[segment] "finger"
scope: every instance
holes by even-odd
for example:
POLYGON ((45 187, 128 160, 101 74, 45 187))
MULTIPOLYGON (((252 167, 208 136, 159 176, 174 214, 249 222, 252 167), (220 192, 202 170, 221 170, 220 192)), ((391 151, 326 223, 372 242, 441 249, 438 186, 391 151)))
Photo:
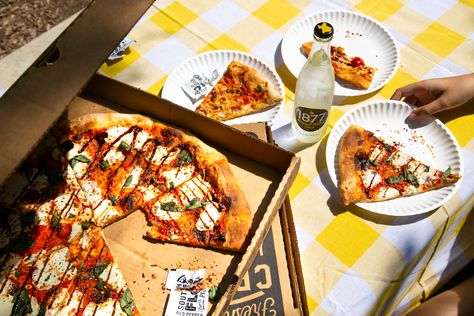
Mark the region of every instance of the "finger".
POLYGON ((420 105, 418 99, 414 96, 411 95, 407 97, 404 100, 404 102, 412 105, 418 106, 420 105))
POLYGON ((403 98, 402 91, 399 89, 397 89, 391 97, 390 100, 401 100, 402 96, 403 98))
POLYGON ((439 112, 443 110, 443 104, 442 100, 438 99, 436 99, 436 100, 423 106, 416 108, 409 114, 408 119, 412 121, 419 121, 429 116, 439 112))
POLYGON ((417 115, 432 115, 439 112, 443 110, 444 106, 443 107, 443 102, 441 98, 439 98, 429 103, 414 110, 415 112, 416 110, 417 115))
POLYGON ((399 88, 395 91, 391 98, 391 100, 400 100, 404 97, 406 97, 414 94, 415 91, 417 86, 417 83, 413 84, 410 84, 406 86, 399 88))

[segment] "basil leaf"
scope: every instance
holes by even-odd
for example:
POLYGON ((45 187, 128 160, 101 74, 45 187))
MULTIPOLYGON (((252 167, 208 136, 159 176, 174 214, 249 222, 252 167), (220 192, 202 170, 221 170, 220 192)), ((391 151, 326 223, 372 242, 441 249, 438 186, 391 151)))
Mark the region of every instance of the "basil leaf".
POLYGON ((378 161, 374 160, 369 160, 369 163, 374 166, 379 166, 379 165, 378 161))
POLYGON ((77 270, 78 274, 79 273, 81 272, 84 266, 84 264, 82 261, 77 270))
POLYGON ((424 170, 424 172, 429 172, 430 168, 429 166, 426 166, 424 170))
POLYGON ((79 162, 85 163, 89 163, 91 161, 87 157, 81 154, 74 156, 70 161, 71 166, 73 169, 75 165, 79 162))
POLYGON ((100 290, 104 289, 103 288, 103 279, 101 278, 99 278, 97 284, 95 285, 95 289, 96 288, 100 290))
POLYGON ((391 146, 385 143, 383 143, 383 147, 389 152, 393 151, 392 150, 391 146))
POLYGON ((385 161, 386 162, 388 162, 386 163, 390 162, 398 151, 396 151, 392 152, 389 156, 385 161))
POLYGON ((263 90, 262 86, 259 84, 258 83, 255 89, 256 92, 262 92, 263 90))
POLYGON ((99 264, 96 264, 92 269, 92 273, 97 279, 101 274, 104 270, 105 270, 109 263, 109 261, 105 261, 99 264))
POLYGON ((169 190, 172 190, 174 187, 174 183, 175 182, 171 181, 169 183, 169 190))
POLYGON ((129 175, 131 176, 128 176, 124 183, 122 187, 124 188, 129 186, 131 183, 133 179, 133 175, 129 175))
POLYGON ((177 204, 175 202, 171 201, 170 202, 166 202, 161 204, 160 207, 160 209, 165 211, 172 212, 181 212, 181 210, 177 204))
POLYGON ((404 179, 405 178, 401 175, 397 176, 395 176, 387 178, 386 181, 389 184, 396 184, 402 182, 404 179))
POLYGON ((53 213, 51 221, 51 227, 54 231, 55 230, 59 228, 60 221, 60 217, 59 213, 55 210, 53 213))
POLYGON ((85 221, 87 222, 82 222, 81 224, 81 228, 84 230, 86 230, 94 224, 94 222, 90 221, 85 221))
POLYGON ((419 186, 419 184, 418 180, 414 174, 414 173, 405 169, 404 174, 405 178, 416 188, 420 187, 419 186))
POLYGON ((25 288, 23 286, 19 291, 15 293, 13 300, 14 300, 14 304, 12 309, 11 316, 22 316, 29 313, 32 313, 31 301, 25 288))
POLYGON ((186 207, 186 210, 192 210, 203 207, 205 205, 209 203, 206 201, 200 201, 195 198, 193 198, 188 204, 186 207))
POLYGON ((101 169, 101 170, 105 171, 109 165, 109 162, 107 160, 103 160, 99 162, 99 166, 101 169))
POLYGON ((209 289, 209 299, 212 301, 217 301, 220 297, 220 292, 219 288, 215 285, 211 285, 211 287, 209 289))
POLYGON ((135 305, 133 301, 133 298, 129 289, 127 288, 123 291, 122 296, 120 302, 120 306, 123 311, 129 316, 132 316, 135 305))
POLYGON ((46 304, 42 303, 41 305, 40 303, 40 308, 38 312, 37 316, 45 316, 46 312, 46 304))
POLYGON ((112 206, 116 205, 118 201, 116 197, 112 194, 109 194, 108 197, 111 202, 112 206))
POLYGON ((131 148, 132 149, 130 145, 126 142, 122 140, 118 147, 118 148, 127 152, 131 152, 131 148))
POLYGON ((179 154, 178 157, 179 161, 179 165, 181 166, 190 164, 193 160, 193 158, 189 153, 189 152, 183 149, 179 154))
POLYGON ((444 182, 451 173, 451 168, 450 166, 443 172, 442 177, 442 179, 444 182))

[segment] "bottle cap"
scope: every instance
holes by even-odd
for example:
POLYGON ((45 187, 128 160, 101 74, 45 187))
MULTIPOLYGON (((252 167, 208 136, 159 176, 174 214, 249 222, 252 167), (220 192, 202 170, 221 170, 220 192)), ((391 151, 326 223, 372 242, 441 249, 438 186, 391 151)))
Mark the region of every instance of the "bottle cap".
POLYGON ((330 23, 326 22, 321 22, 315 25, 314 29, 313 34, 315 38, 317 38, 321 40, 328 41, 332 39, 333 35, 333 27, 330 23))

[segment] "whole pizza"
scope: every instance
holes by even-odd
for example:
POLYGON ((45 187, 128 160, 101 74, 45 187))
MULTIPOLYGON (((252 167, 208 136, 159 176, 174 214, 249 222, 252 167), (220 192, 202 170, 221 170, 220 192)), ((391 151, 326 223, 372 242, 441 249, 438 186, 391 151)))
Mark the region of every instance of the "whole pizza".
POLYGON ((111 113, 86 115, 55 128, 47 135, 23 164, 6 182, 0 190, 0 247, 1 251, 0 292, 0 315, 41 315, 50 314, 73 315, 139 315, 139 311, 103 236, 102 228, 137 210, 144 212, 150 228, 145 234, 150 238, 162 241, 237 251, 242 251, 247 244, 252 215, 244 194, 224 155, 183 130, 157 122, 143 116, 111 113))

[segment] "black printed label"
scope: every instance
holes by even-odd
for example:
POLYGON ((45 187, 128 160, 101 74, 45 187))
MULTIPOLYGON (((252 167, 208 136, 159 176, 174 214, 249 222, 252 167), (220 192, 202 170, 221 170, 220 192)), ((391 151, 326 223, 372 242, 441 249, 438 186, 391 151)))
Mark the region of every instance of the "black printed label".
POLYGON ((319 129, 324 125, 328 117, 328 111, 321 109, 314 109, 303 107, 295 107, 295 118, 297 123, 300 128, 306 131, 311 132, 317 131, 319 129))

